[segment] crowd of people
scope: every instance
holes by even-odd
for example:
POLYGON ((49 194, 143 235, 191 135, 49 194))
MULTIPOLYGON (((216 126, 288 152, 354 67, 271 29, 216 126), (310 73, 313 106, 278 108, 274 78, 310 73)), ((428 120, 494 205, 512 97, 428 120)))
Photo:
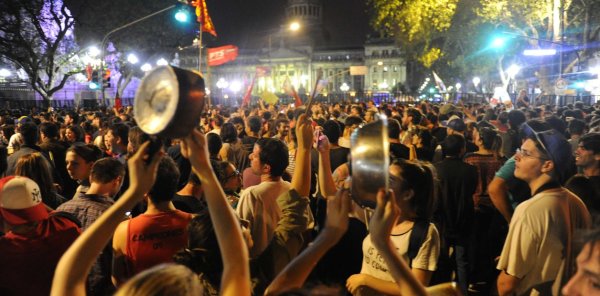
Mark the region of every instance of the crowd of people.
POLYGON ((456 281, 456 290, 464 295, 594 295, 600 292, 600 228, 595 226, 600 209, 600 105, 534 106, 522 98, 514 105, 406 103, 315 103, 309 107, 278 104, 240 107, 208 106, 196 129, 182 140, 146 135, 136 124, 131 107, 87 110, 0 110, 0 255, 0 295, 313 295, 427 295, 429 286, 456 281), (352 195, 352 132, 386 116, 390 155, 389 190, 381 189, 377 195, 377 207, 367 212, 352 200, 360 197, 352 195), (152 155, 148 146, 157 140, 163 148, 152 155))

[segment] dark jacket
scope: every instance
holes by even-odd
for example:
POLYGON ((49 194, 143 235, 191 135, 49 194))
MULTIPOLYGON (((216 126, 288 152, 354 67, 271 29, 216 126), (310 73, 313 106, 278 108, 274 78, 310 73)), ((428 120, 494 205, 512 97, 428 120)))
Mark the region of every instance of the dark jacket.
POLYGON ((470 234, 470 226, 473 220, 474 212, 474 206, 473 195, 477 187, 478 175, 476 167, 464 162, 459 158, 449 158, 449 157, 435 164, 439 181, 439 199, 438 208, 436 212, 436 219, 440 227, 440 233, 445 237, 456 237, 470 234))

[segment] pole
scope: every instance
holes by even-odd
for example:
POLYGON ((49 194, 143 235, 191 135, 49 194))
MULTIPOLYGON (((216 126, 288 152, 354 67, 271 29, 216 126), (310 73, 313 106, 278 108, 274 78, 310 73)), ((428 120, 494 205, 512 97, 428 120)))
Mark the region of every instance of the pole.
POLYGON ((140 22, 145 20, 156 15, 164 12, 176 7, 176 5, 171 5, 158 11, 152 13, 121 26, 112 30, 105 35, 102 40, 100 50, 100 55, 101 61, 100 65, 101 69, 98 72, 98 76, 99 74, 98 80, 100 83, 101 93, 102 95, 103 105, 106 106, 106 101, 104 85, 102 78, 105 64, 105 47, 109 36, 114 33, 121 30, 140 22))

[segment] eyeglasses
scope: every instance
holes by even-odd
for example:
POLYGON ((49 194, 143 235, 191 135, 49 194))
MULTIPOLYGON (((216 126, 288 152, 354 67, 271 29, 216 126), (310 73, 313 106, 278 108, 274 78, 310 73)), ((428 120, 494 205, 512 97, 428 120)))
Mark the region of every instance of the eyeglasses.
MULTIPOLYGON (((544 158, 536 157, 538 158, 547 160, 552 159, 553 159, 552 155, 544 143, 544 142, 540 136, 541 135, 546 135, 544 134, 551 135, 552 135, 556 132, 553 130, 548 130, 540 132, 537 132, 526 123, 524 123, 527 128, 532 132, 535 137, 536 140, 540 145, 543 151, 541 151, 549 156, 549 158, 544 158)), ((530 157, 534 157, 536 156, 532 156, 530 157)))
POLYGON ((228 180, 233 177, 240 177, 241 175, 241 174, 238 170, 234 170, 232 174, 225 177, 224 180, 228 180))
POLYGON ((516 149, 516 153, 515 154, 525 158, 535 158, 543 160, 549 160, 548 158, 544 157, 537 156, 531 155, 531 153, 529 151, 523 150, 521 148, 517 148, 519 149, 516 149))

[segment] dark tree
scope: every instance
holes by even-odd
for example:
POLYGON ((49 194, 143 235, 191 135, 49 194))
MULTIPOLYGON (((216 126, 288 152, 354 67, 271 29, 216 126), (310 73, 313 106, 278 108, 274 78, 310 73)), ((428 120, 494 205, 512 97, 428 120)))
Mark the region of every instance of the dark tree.
POLYGON ((16 68, 22 68, 28 76, 30 85, 46 101, 51 100, 54 93, 63 88, 70 76, 82 70, 70 62, 77 49, 72 33, 74 20, 66 6, 59 0, 1 0, 0 7, 1 14, 0 19, 0 56, 14 64, 16 68))

